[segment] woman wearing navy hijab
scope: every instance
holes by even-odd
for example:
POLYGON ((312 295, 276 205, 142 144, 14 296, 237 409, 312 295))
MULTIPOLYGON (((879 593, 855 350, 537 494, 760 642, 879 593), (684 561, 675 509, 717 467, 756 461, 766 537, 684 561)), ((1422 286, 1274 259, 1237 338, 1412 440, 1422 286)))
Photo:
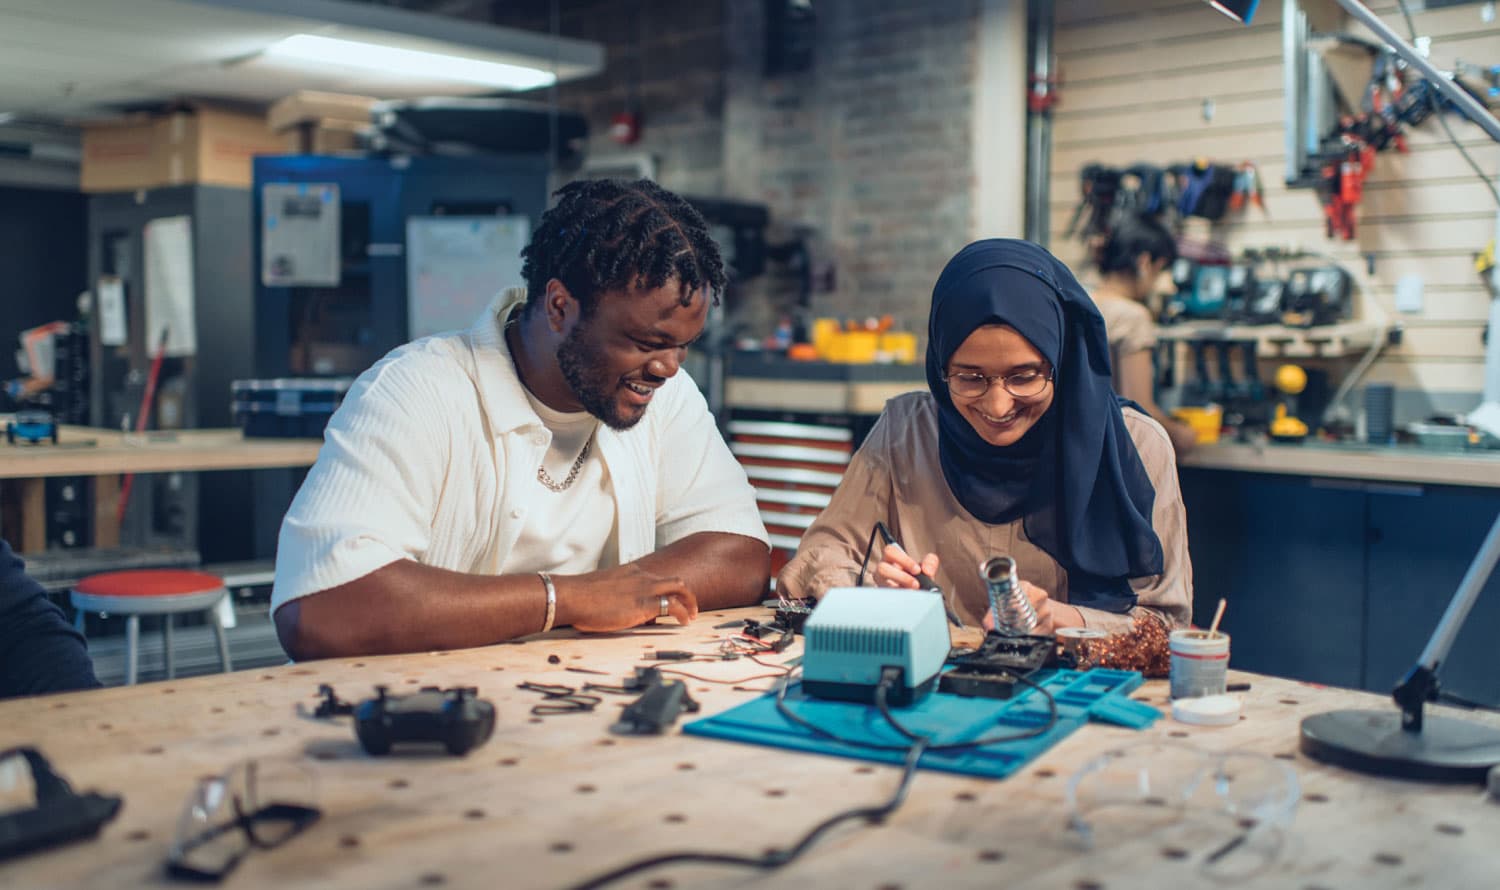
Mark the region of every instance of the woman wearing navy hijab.
POLYGON ((1089 626, 1112 632, 1128 630, 1136 614, 1152 613, 1172 629, 1190 621, 1192 596, 1185 523, 1172 446, 1161 426, 1112 392, 1108 343, 1101 315, 1068 269, 1037 244, 995 238, 970 244, 949 261, 933 289, 926 368, 929 390, 893 398, 850 464, 829 505, 804 535, 797 555, 778 575, 778 590, 789 596, 820 595, 830 587, 853 585, 862 573, 878 585, 915 588, 921 570, 953 594, 957 611, 971 624, 986 618, 987 595, 977 567, 990 556, 1012 556, 1046 633, 1065 626, 1089 626), (884 521, 903 546, 886 546, 867 567, 862 561, 875 521, 884 521))

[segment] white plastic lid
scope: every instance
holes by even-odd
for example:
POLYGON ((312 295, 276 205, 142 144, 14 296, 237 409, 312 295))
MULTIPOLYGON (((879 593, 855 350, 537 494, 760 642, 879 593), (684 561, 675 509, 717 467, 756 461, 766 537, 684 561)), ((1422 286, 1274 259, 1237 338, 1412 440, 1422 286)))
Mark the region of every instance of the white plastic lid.
POLYGON ((1174 719, 1183 723, 1213 726, 1235 724, 1239 719, 1242 708, 1241 700, 1237 696, 1223 694, 1191 698, 1175 699, 1172 704, 1172 714, 1174 719))

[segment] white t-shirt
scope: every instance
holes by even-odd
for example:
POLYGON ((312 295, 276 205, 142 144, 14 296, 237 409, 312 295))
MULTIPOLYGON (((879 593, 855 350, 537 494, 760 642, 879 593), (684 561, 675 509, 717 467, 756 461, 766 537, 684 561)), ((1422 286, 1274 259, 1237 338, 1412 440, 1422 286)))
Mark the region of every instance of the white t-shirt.
MULTIPOLYGON (((554 509, 536 475, 554 437, 527 399, 497 321, 526 296, 522 287, 504 292, 468 331, 434 335, 397 348, 359 377, 328 425, 320 454, 288 511, 281 528, 271 606, 347 583, 401 559, 464 573, 500 574, 535 512, 554 509)), ((592 445, 613 488, 615 561, 623 565, 698 532, 736 533, 767 542, 750 484, 720 434, 699 390, 685 372, 679 372, 657 390, 642 420, 625 432, 598 425, 592 445)))
POLYGON ((613 487, 608 471, 591 443, 601 422, 587 412, 557 412, 526 391, 527 401, 553 436, 542 466, 551 481, 563 491, 551 491, 538 479, 538 507, 523 524, 520 535, 502 563, 501 575, 545 571, 563 574, 580 574, 618 565, 614 534, 616 519, 613 487), (569 482, 576 463, 578 471, 569 482))

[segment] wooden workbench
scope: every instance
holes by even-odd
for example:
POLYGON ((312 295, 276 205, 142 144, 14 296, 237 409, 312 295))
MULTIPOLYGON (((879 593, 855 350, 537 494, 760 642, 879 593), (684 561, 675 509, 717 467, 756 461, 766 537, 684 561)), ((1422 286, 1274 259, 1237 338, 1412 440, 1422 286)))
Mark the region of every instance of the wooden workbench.
MULTIPOLYGON (((99 839, 0 865, 0 887, 162 886, 162 865, 181 806, 196 777, 217 773, 241 758, 287 758, 309 763, 319 775, 323 820, 283 848, 250 854, 231 881, 242 887, 404 888, 422 886, 531 888, 563 886, 649 853, 688 849, 757 853, 786 845, 835 810, 884 801, 899 775, 896 768, 687 736, 625 738, 607 732, 624 697, 609 697, 595 713, 531 718, 538 695, 516 689, 519 682, 618 682, 651 646, 712 652, 716 624, 735 614, 713 613, 686 629, 668 626, 582 640, 566 630, 550 639, 457 652, 340 660, 0 704, 0 745, 37 744, 76 787, 124 794, 125 808, 99 839), (422 685, 475 685, 499 710, 494 737, 466 758, 409 755, 375 759, 360 752, 347 721, 325 722, 297 716, 326 681, 348 699, 365 696, 376 682, 407 691, 422 685), (605 670, 609 678, 566 671, 569 666, 605 670)), ((1073 771, 1104 750, 1143 740, 1183 742, 1216 751, 1243 750, 1281 756, 1298 772, 1303 800, 1278 862, 1234 886, 1256 888, 1494 887, 1500 868, 1500 808, 1473 786, 1439 786, 1370 778, 1314 763, 1295 753, 1299 718, 1330 708, 1389 704, 1376 696, 1239 674, 1251 683, 1244 721, 1227 728, 1189 727, 1164 719, 1144 733, 1096 724, 1083 728, 1009 780, 991 781, 921 771, 904 806, 882 826, 850 825, 837 829, 782 872, 758 873, 730 867, 676 866, 641 875, 620 887, 782 886, 874 888, 981 887, 1146 888, 1208 886, 1200 870, 1211 846, 1184 847, 1150 832, 1123 846, 1081 853, 1065 829, 1064 790, 1073 771)), ((708 715, 754 694, 694 680, 688 684, 708 715)), ((744 662, 690 665, 695 673, 728 679, 766 673, 744 662)), ((1157 706, 1165 704, 1165 683, 1153 680, 1137 696, 1157 706)))
POLYGON ((119 475, 131 473, 192 472, 220 470, 240 470, 312 466, 323 440, 245 438, 238 429, 201 429, 127 435, 115 430, 62 426, 56 447, 50 443, 9 445, 0 439, 0 480, 14 479, 23 519, 21 535, 5 534, 21 554, 45 550, 45 477, 89 476, 94 478, 95 547, 116 547, 120 536, 115 517, 119 494, 119 475))
POLYGON ((1413 446, 1393 446, 1327 445, 1311 442, 1295 445, 1269 443, 1247 444, 1225 442, 1197 447, 1179 460, 1180 467, 1365 480, 1384 483, 1492 487, 1500 487, 1500 451, 1467 451, 1447 452, 1413 446))

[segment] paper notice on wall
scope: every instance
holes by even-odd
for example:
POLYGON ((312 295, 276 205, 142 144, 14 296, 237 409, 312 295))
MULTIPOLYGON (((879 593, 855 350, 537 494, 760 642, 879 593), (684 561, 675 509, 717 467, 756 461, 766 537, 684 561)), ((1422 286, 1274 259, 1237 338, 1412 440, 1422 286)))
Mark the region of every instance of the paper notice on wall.
POLYGON ((123 282, 119 278, 112 276, 106 276, 99 279, 96 288, 96 295, 101 345, 107 346, 123 346, 128 340, 128 330, 123 282))
POLYGON ((145 278, 145 327, 147 352, 154 357, 163 329, 168 331, 165 355, 174 357, 191 356, 196 352, 194 275, 191 218, 186 215, 153 220, 144 227, 145 278))
POLYGON ((485 217, 412 217, 407 219, 408 335, 413 339, 441 332, 467 328, 502 289, 523 283, 521 253, 530 238, 529 221, 525 216, 485 217))

